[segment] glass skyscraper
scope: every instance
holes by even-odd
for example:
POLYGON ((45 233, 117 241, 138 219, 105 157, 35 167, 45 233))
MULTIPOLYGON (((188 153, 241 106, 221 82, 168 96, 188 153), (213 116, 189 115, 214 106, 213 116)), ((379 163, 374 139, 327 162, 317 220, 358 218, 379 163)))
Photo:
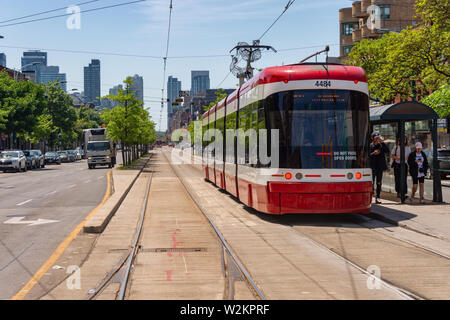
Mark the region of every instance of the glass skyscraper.
POLYGON ((6 55, 4 53, 0 53, 0 66, 2 66, 6 67, 6 55))
POLYGON ((191 96, 197 95, 196 94, 200 91, 204 91, 208 89, 210 89, 210 84, 209 71, 191 71, 191 96))
POLYGON ((100 67, 100 60, 96 59, 93 59, 88 67, 84 67, 84 94, 86 98, 86 103, 92 103, 96 106, 100 105, 101 88, 100 67))
POLYGON ((67 91, 66 77, 66 73, 59 73, 59 67, 57 66, 39 66, 39 74, 40 74, 38 83, 46 84, 46 83, 58 80, 60 83, 61 88, 65 91, 67 91))
POLYGON ((22 71, 29 72, 35 72, 36 78, 36 82, 41 84, 40 79, 40 71, 41 67, 46 66, 47 66, 47 52, 35 51, 27 51, 23 53, 23 58, 22 56, 21 61, 22 71), (40 63, 37 65, 32 66, 33 63, 40 63), (24 66, 28 66, 26 67, 24 69, 24 66))

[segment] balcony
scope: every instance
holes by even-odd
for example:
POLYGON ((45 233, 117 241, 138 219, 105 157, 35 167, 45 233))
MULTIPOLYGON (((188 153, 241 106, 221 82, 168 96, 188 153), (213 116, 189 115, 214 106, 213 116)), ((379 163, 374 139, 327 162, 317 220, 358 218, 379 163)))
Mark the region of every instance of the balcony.
POLYGON ((356 1, 352 3, 352 17, 357 18, 361 18, 369 16, 370 15, 366 12, 361 10, 361 1, 356 1))
POLYGON ((366 25, 361 28, 361 37, 364 38, 370 38, 368 39, 378 38, 379 36, 378 32, 377 34, 376 31, 377 30, 373 30, 369 29, 366 25))
POLYGON ((353 29, 352 38, 353 42, 356 42, 361 40, 362 39, 361 30, 362 29, 355 29, 354 31, 353 29))
POLYGON ((366 13, 369 6, 372 5, 372 0, 361 0, 361 12, 365 12, 366 13))

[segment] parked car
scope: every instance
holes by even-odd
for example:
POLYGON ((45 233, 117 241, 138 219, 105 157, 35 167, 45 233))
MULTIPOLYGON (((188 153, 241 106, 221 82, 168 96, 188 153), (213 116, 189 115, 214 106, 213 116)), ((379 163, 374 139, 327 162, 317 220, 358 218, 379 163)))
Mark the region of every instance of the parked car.
POLYGON ((45 163, 48 164, 55 163, 59 165, 61 164, 61 159, 58 153, 56 152, 47 152, 45 155, 45 163))
POLYGON ((68 156, 70 162, 75 162, 75 155, 73 150, 64 150, 67 152, 68 156))
POLYGON ((8 170, 13 170, 17 172, 22 171, 27 171, 27 167, 26 158, 22 150, 12 150, 10 151, 4 151, 0 153, 0 170, 4 170, 2 171, 5 172, 8 170))
MULTIPOLYGON (((439 168, 442 170, 450 170, 450 149, 439 148, 437 151, 438 153, 439 168)), ((447 178, 445 177, 450 174, 450 172, 440 171, 441 179, 447 178)), ((432 155, 432 151, 431 154, 428 160, 429 163, 431 168, 431 175, 432 173, 432 159, 433 161, 432 155)))
POLYGON ((30 150, 30 151, 36 158, 37 167, 40 168, 44 168, 45 166, 45 158, 41 151, 39 150, 30 150))
POLYGON ((68 155, 67 151, 59 151, 57 152, 61 160, 61 162, 70 162, 69 153, 68 155))
POLYGON ((26 158, 26 161, 27 169, 31 170, 37 168, 37 163, 35 155, 30 152, 30 150, 24 150, 23 152, 26 158))

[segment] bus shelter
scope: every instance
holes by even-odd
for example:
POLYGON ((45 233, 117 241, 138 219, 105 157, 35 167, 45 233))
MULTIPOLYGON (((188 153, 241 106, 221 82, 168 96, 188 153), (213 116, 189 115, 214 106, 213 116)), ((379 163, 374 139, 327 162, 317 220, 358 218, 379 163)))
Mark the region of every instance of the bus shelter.
MULTIPOLYGON (((437 131, 438 119, 438 115, 431 107, 415 101, 405 101, 403 102, 370 108, 370 119, 371 131, 382 131, 379 133, 388 138, 385 142, 387 142, 389 147, 393 146, 395 148, 396 141, 400 138, 400 163, 405 163, 405 136, 407 130, 411 143, 415 143, 414 140, 422 142, 432 159, 430 165, 433 169, 433 202, 442 202, 442 197, 441 180, 439 172, 437 131), (429 152, 431 145, 433 146, 431 152, 429 152)), ((402 183, 400 183, 400 193, 401 203, 405 202, 407 191, 402 183)), ((400 181, 404 181, 408 174, 406 166, 402 165, 400 171, 400 181)), ((389 164, 393 161, 389 158, 389 164)))

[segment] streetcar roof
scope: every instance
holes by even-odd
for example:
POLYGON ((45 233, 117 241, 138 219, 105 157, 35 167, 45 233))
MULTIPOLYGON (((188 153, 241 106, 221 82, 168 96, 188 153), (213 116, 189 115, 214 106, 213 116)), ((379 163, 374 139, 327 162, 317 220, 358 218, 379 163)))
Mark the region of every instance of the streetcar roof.
POLYGON ((223 107, 227 104, 233 101, 253 88, 259 85, 286 81, 284 82, 307 80, 341 80, 359 82, 367 82, 366 72, 362 68, 355 66, 350 66, 339 64, 313 63, 303 63, 290 65, 269 67, 264 69, 247 81, 239 88, 222 100, 212 108, 203 114, 203 119, 207 117, 223 107))

